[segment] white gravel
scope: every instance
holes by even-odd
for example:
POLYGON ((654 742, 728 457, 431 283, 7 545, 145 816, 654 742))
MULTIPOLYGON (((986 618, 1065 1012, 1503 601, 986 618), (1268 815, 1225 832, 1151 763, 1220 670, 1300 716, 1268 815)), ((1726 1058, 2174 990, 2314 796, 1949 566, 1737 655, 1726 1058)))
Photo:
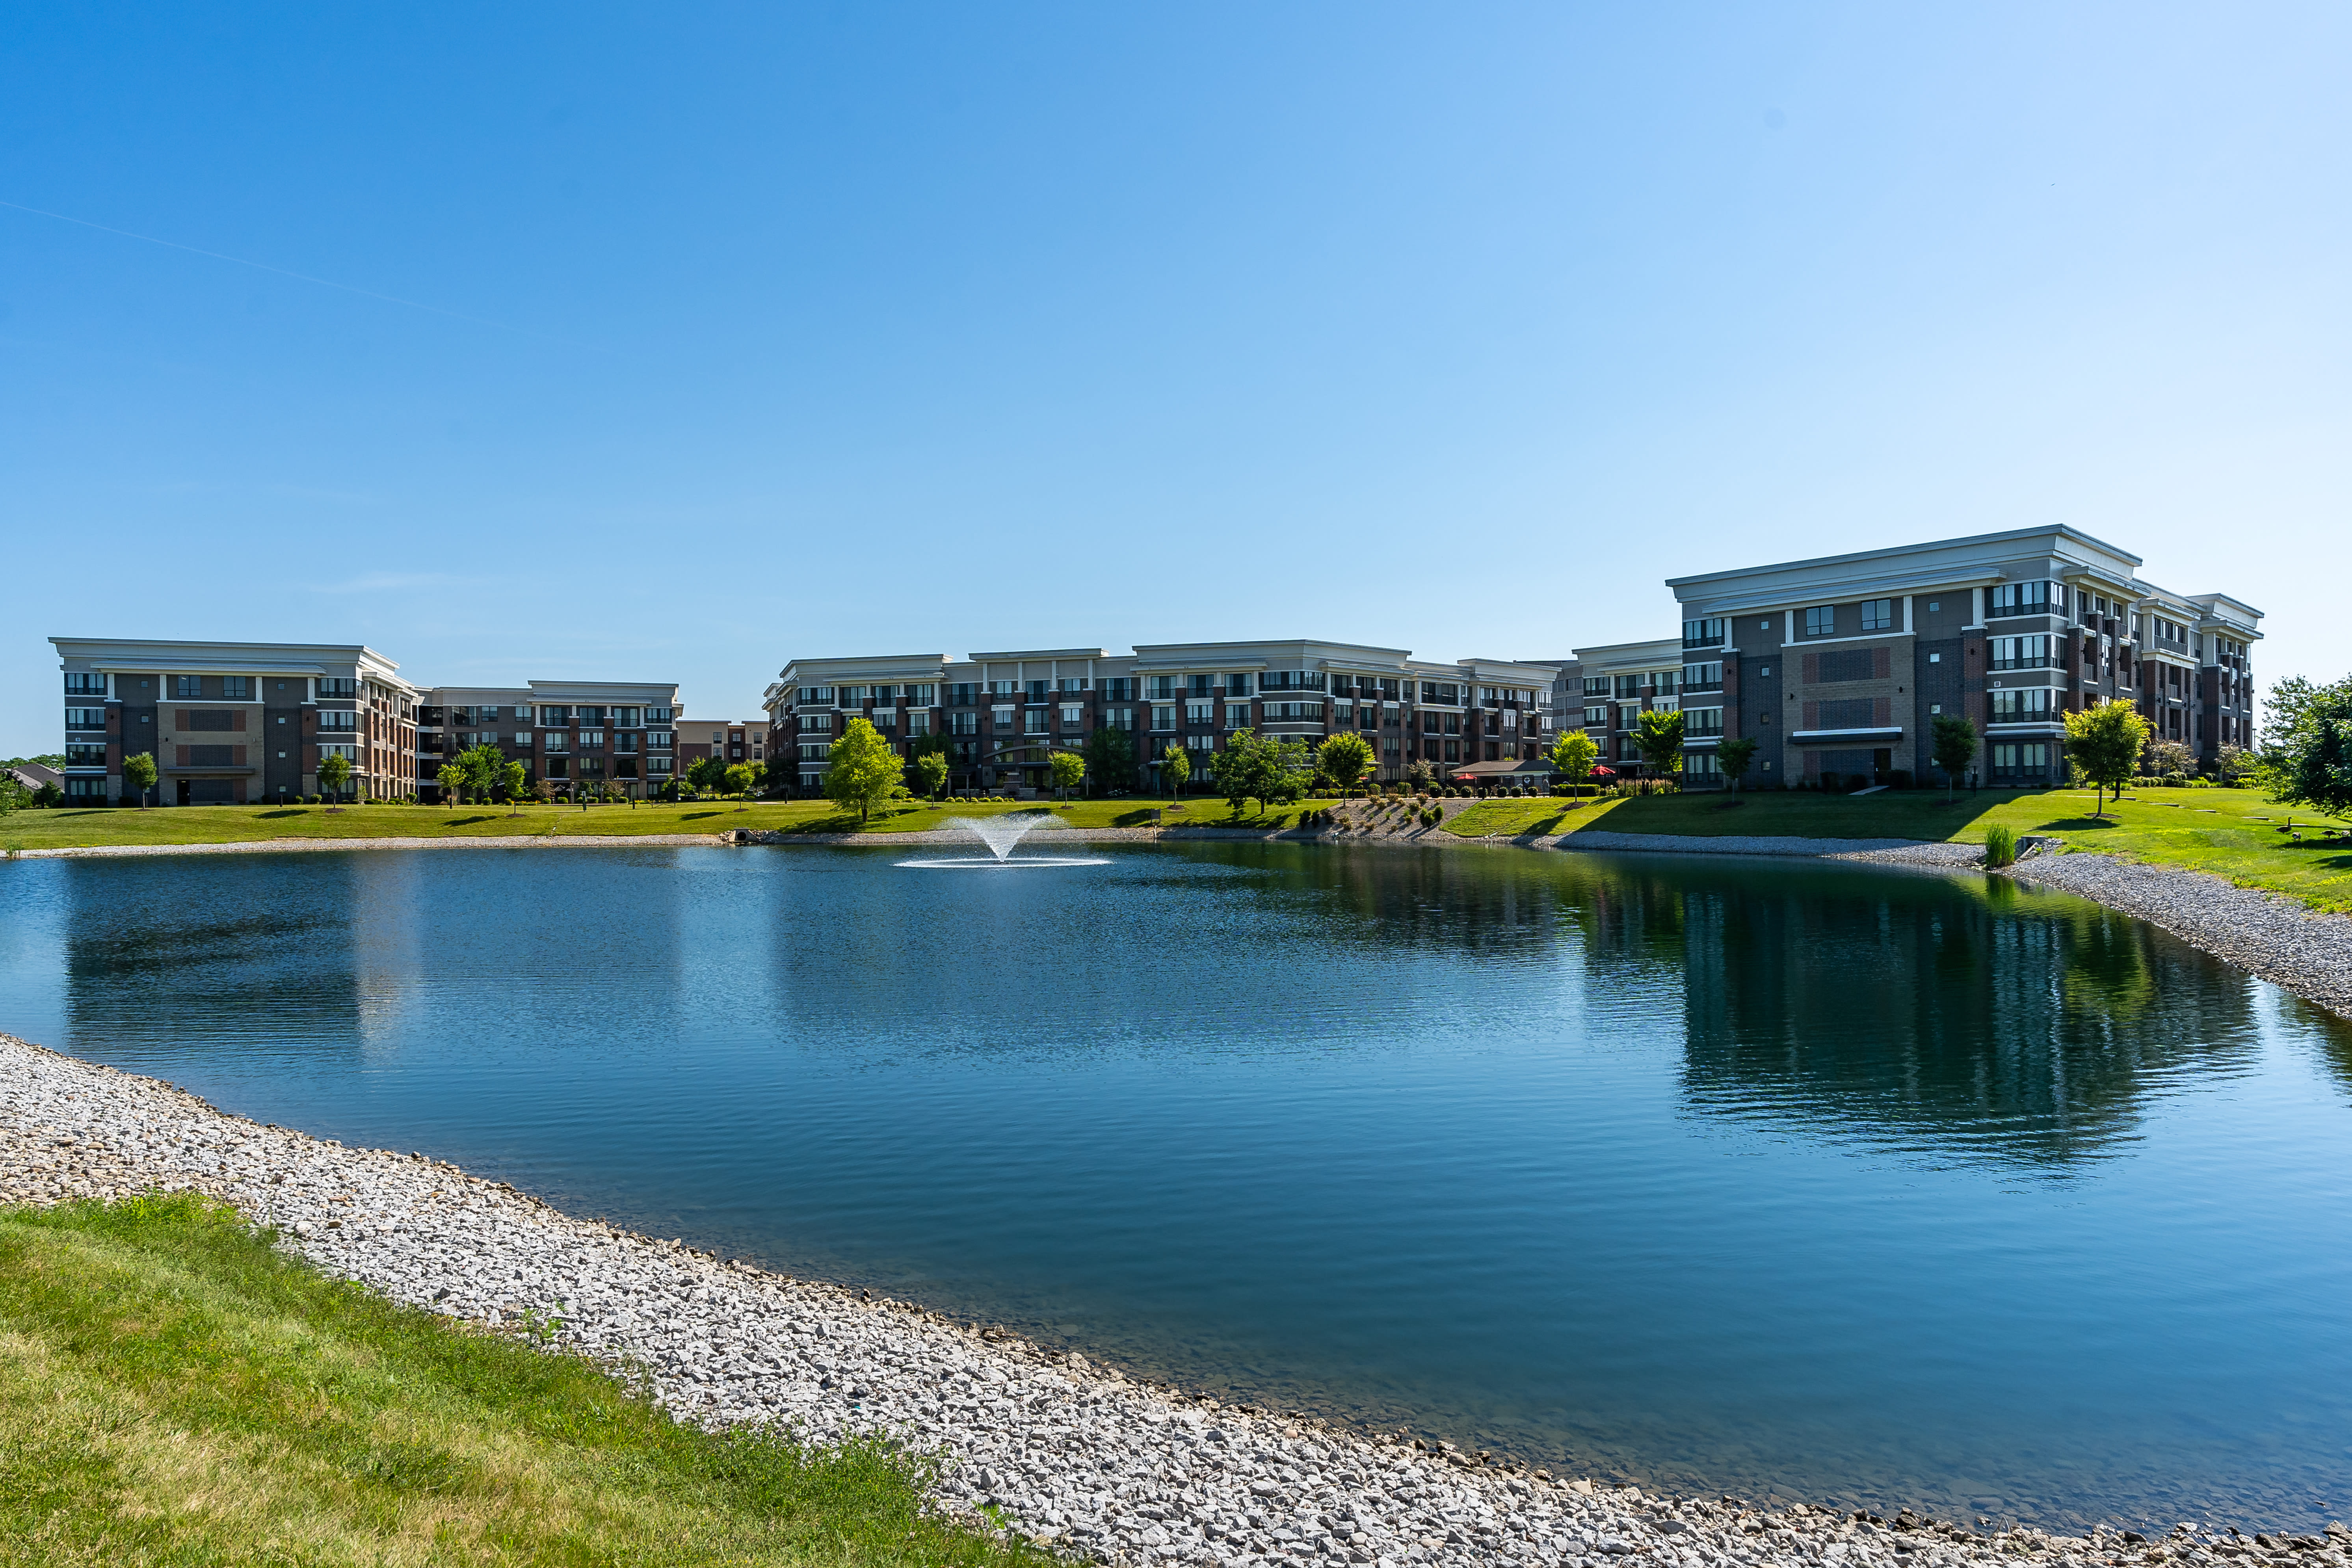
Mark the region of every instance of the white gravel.
MULTIPOLYGON (((2108 1531, 2070 1539, 2023 1530, 1986 1536, 1905 1514, 1891 1521, 1801 1507, 1767 1513, 1731 1500, 1679 1500, 1478 1462, 1469 1456, 1235 1408, 1138 1383, 1085 1360, 960 1325, 914 1306, 784 1277, 561 1214, 525 1195, 418 1155, 356 1149, 222 1113, 184 1091, 0 1036, 0 1202, 37 1202, 194 1188, 230 1201, 315 1264, 414 1304, 472 1321, 561 1322, 558 1343, 649 1368, 657 1398, 706 1425, 782 1421, 819 1438, 880 1428, 949 1458, 940 1504, 961 1515, 992 1503, 1013 1525, 1079 1558, 1122 1563, 1557 1564, 1719 1568, 1731 1564, 1916 1565, 2252 1562, 2256 1541, 2182 1527, 2158 1542, 2108 1531)), ((2352 1532, 2332 1524, 2326 1535, 2259 1538, 2263 1558, 2347 1567, 2352 1532)))

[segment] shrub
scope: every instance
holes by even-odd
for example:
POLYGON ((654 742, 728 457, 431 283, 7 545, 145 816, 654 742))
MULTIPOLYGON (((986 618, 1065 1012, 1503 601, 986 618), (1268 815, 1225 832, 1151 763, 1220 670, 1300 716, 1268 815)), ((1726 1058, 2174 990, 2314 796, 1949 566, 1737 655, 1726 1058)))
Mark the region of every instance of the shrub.
POLYGON ((2004 825, 1996 825, 1988 829, 1985 863, 1990 868, 2008 867, 2015 862, 2017 851, 2017 835, 2013 829, 2004 825))

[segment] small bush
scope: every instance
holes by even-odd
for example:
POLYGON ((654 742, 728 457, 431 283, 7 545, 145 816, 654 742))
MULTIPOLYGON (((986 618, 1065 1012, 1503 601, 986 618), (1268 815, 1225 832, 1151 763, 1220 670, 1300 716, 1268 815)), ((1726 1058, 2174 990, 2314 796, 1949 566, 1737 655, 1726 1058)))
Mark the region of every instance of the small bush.
POLYGON ((1996 825, 1988 829, 1985 863, 1988 868, 2008 867, 2015 862, 2017 851, 2017 836, 2013 828, 2001 825, 1996 825))

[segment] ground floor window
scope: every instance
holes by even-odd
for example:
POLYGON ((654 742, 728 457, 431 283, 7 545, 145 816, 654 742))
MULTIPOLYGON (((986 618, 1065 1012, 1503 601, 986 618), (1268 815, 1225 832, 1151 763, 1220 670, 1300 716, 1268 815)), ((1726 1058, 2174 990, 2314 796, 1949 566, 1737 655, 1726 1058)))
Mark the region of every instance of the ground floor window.
POLYGON ((1995 773, 2021 772, 2042 773, 2049 768, 2049 744, 2038 743, 1997 743, 1990 747, 1990 765, 1995 773))
POLYGON ((1698 779, 1713 779, 1720 776, 1716 753, 1710 751, 1685 753, 1684 760, 1684 771, 1686 776, 1698 779))
POLYGON ((104 778, 68 778, 65 782, 65 796, 70 801, 104 801, 107 792, 107 782, 104 778))

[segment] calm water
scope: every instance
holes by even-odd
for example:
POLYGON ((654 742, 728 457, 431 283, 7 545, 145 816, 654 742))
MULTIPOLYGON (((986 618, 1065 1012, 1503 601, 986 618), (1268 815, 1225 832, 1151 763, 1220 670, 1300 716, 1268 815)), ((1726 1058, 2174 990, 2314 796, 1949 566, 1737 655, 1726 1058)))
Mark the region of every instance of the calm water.
POLYGON ((2155 931, 2074 900, 1877 868, 1245 845, 1123 850, 1099 868, 917 874, 870 850, 457 851, 0 864, 0 1028, 173 1080, 254 1118, 453 1159, 586 1212, 1079 1342, 1148 1372, 1668 1486, 2042 1521, 2223 1519, 2297 1524, 2352 1514, 2352 1034, 2155 931))

